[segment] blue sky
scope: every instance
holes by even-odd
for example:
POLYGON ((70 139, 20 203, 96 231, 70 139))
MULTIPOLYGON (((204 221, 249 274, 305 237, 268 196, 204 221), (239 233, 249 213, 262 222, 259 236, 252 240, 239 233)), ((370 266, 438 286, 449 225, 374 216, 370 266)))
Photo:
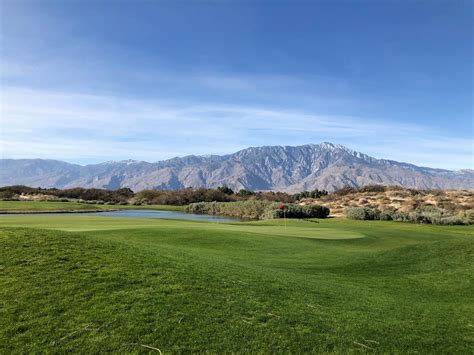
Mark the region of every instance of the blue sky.
POLYGON ((153 161, 189 154, 226 154, 249 146, 272 145, 297 145, 327 141, 338 143, 377 157, 448 169, 474 168, 473 151, 473 22, 471 1, 370 1, 366 0, 306 1, 95 1, 3 0, 0 5, 1 77, 1 155, 5 158, 51 158, 84 164, 112 160, 133 159, 153 161))

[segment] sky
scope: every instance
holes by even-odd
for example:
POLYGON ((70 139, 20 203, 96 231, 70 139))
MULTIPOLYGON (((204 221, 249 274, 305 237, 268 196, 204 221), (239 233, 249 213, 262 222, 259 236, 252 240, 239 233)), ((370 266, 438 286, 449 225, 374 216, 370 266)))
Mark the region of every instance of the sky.
POLYGON ((474 169, 473 110, 473 1, 417 0, 209 1, 18 0, 0 0, 0 154, 2 158, 45 158, 85 164, 114 160, 136 159, 153 162, 178 156, 231 153, 250 146, 275 145, 300 145, 325 141, 340 144, 376 157, 447 169, 474 169))

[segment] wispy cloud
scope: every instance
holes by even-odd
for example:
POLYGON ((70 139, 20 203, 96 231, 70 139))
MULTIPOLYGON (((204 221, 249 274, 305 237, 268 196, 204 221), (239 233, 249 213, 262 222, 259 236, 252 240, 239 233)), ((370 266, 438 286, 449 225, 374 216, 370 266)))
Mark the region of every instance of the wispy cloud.
POLYGON ((439 133, 421 126, 395 123, 385 120, 374 120, 351 116, 319 115, 306 112, 245 105, 232 105, 190 102, 186 103, 149 99, 132 99, 123 97, 25 89, 17 87, 7 87, 2 89, 1 108, 1 153, 3 157, 18 158, 31 158, 35 157, 59 159, 78 162, 87 162, 129 158, 154 161, 187 154, 220 154, 229 153, 248 146, 269 145, 294 145, 313 142, 330 141, 345 144, 352 148, 380 157, 443 168, 472 168, 472 140, 442 137, 439 133))

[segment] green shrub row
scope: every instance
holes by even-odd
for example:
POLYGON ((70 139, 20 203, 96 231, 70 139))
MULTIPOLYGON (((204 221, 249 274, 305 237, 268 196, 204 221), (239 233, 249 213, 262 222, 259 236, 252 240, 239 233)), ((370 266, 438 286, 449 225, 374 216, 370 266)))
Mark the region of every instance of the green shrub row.
POLYGON ((185 211, 189 213, 219 215, 224 215, 242 218, 257 219, 263 219, 262 216, 266 213, 267 209, 272 203, 267 201, 247 200, 249 201, 225 202, 198 202, 189 204, 186 208, 185 211))
POLYGON ((294 204, 286 204, 284 209, 279 209, 277 204, 276 209, 274 205, 272 209, 271 208, 272 213, 271 218, 325 218, 329 216, 330 211, 328 207, 317 205, 307 205, 303 206, 294 204))
POLYGON ((426 224, 449 225, 465 225, 474 224, 474 214, 454 215, 450 214, 439 208, 432 206, 425 206, 412 212, 405 212, 394 210, 381 210, 364 207, 359 207, 349 208, 344 211, 347 218, 357 220, 391 220, 411 223, 426 224))
POLYGON ((186 208, 186 212, 200 214, 224 215, 248 219, 257 219, 292 218, 324 218, 328 216, 330 211, 327 207, 313 205, 303 206, 292 204, 285 204, 282 210, 280 204, 266 201, 254 200, 246 200, 248 201, 228 202, 201 202, 189 204, 186 208))

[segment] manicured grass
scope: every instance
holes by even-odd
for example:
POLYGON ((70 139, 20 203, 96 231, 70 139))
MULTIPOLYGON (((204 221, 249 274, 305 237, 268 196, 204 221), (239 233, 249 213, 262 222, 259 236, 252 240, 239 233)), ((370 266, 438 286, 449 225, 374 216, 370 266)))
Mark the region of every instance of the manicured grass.
POLYGON ((165 353, 198 351, 221 352, 311 352, 471 353, 474 345, 474 309, 472 276, 474 272, 474 227, 468 226, 440 227, 376 221, 323 220, 316 223, 305 221, 289 221, 286 228, 281 220, 230 224, 182 221, 75 216, 7 216, 0 218, 0 273, 1 281, 0 353, 19 352, 147 352, 153 346, 165 353))
POLYGON ((172 211, 184 211, 184 206, 154 205, 145 206, 123 205, 107 205, 91 204, 72 202, 57 202, 35 201, 6 201, 0 200, 0 213, 28 213, 35 212, 33 213, 48 212, 80 212, 93 211, 110 210, 133 209, 171 210, 172 211))

